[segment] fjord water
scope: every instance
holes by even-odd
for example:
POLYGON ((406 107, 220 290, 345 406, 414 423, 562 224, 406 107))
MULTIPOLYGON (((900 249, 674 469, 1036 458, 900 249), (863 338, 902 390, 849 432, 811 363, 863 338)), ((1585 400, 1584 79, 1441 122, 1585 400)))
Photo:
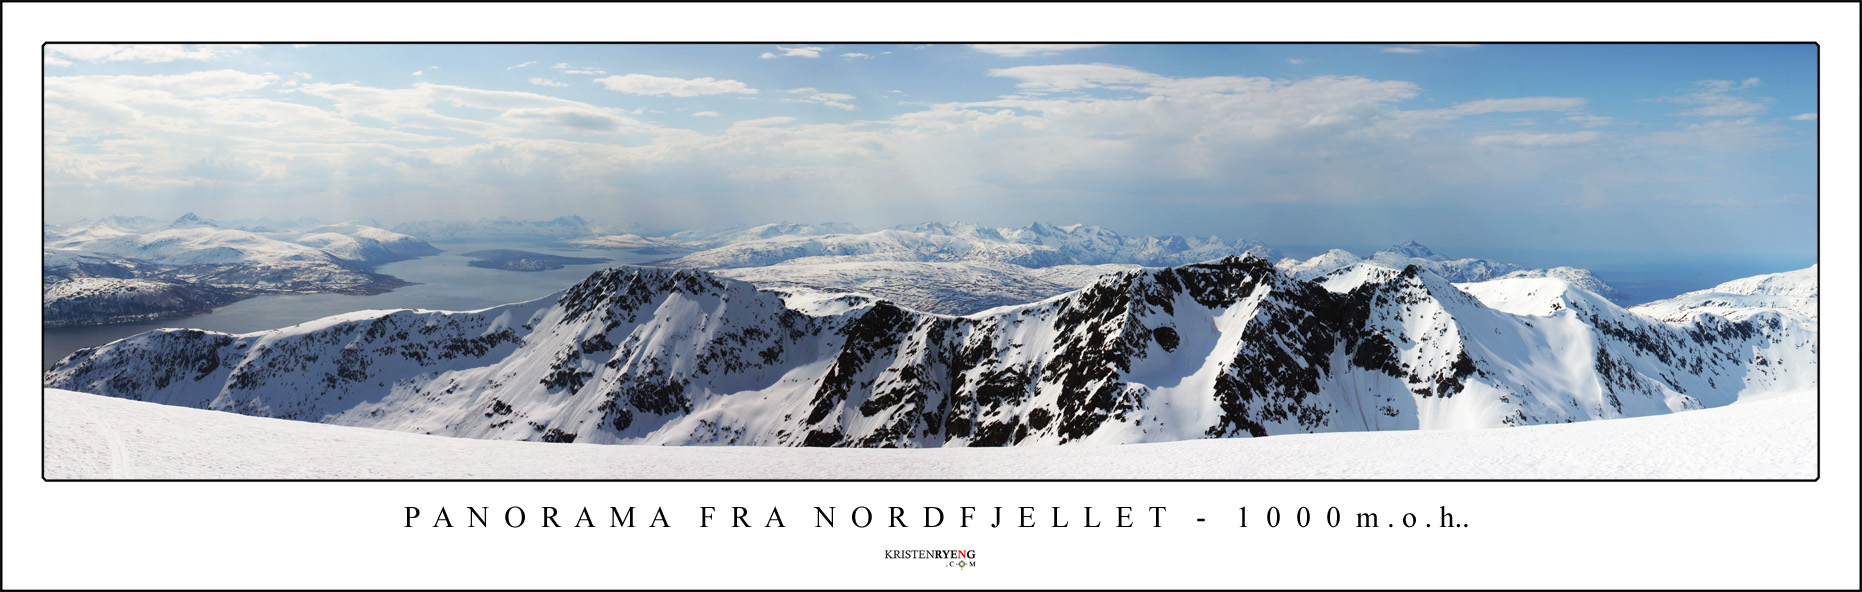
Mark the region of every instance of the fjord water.
POLYGON ((202 315, 137 323, 42 329, 42 369, 48 369, 58 360, 75 351, 155 329, 177 327, 241 333, 278 328, 336 314, 372 309, 420 308, 442 310, 470 310, 539 298, 570 286, 595 271, 617 264, 638 263, 663 257, 608 250, 568 250, 504 243, 433 243, 446 252, 417 259, 386 264, 374 271, 416 283, 377 295, 306 294, 263 295, 236 302, 202 315), (569 265, 557 270, 522 272, 471 267, 463 253, 492 248, 510 248, 557 255, 611 259, 605 263, 569 265))

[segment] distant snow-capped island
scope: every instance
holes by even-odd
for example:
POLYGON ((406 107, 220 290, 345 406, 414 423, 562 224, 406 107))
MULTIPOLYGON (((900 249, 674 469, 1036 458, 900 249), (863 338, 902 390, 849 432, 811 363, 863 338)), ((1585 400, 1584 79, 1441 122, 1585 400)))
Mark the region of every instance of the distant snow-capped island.
POLYGON ((572 257, 545 254, 519 250, 501 249, 492 249, 463 253, 464 256, 475 258, 467 265, 483 268, 530 272, 560 269, 568 265, 581 265, 601 263, 611 260, 602 258, 572 257))

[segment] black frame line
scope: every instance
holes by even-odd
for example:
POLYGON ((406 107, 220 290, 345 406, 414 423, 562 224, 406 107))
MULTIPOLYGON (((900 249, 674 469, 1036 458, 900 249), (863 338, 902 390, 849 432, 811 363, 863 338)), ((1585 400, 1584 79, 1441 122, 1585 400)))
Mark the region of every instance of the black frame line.
MULTIPOLYGON (((1041 479, 954 478, 946 479, 710 479, 688 478, 612 479, 530 479, 508 478, 482 479, 192 479, 51 479, 46 476, 46 389, 41 385, 40 418, 41 432, 40 481, 51 483, 253 483, 538 483, 561 482, 655 483, 668 482, 711 483, 715 482, 800 483, 1075 483, 1083 482, 1124 483, 1511 483, 1581 482, 1586 483, 1815 483, 1821 480, 1822 439, 1821 368, 1818 364, 1816 477, 1805 479, 1775 478, 1749 479, 1722 478, 1536 479, 1407 479, 1385 478, 1357 479, 1195 479, 1188 478, 1112 479, 1061 478, 1041 479)), ((759 45, 796 43, 905 45, 926 44, 971 44, 979 42, 923 41, 688 41, 666 42, 569 41, 156 41, 48 41, 41 44, 42 54, 45 46, 79 44, 226 44, 433 45, 759 45)), ((1820 113, 1821 97, 1821 43, 1810 41, 1409 41, 1275 41, 1269 42, 1203 41, 1132 42, 1044 41, 1040 43, 1135 45, 1396 45, 1458 43, 1492 45, 1816 45, 1816 63, 1818 71, 1817 104, 1820 113)), ((48 151, 41 140, 41 222, 45 221, 46 177, 44 166, 48 151)), ((1819 207, 1821 198, 1821 119, 1817 120, 1816 173, 1819 207)), ((41 61, 41 139, 46 133, 44 110, 46 67, 41 61)), ((1820 263, 1823 245, 1820 238, 1821 206, 1811 232, 1818 233, 1817 258, 1820 263)), ((1822 278, 1820 265, 1817 272, 1819 292, 1822 278)), ((992 41, 985 44, 1005 44, 1014 42, 992 41)), ((46 345, 41 331, 41 353, 46 345)))

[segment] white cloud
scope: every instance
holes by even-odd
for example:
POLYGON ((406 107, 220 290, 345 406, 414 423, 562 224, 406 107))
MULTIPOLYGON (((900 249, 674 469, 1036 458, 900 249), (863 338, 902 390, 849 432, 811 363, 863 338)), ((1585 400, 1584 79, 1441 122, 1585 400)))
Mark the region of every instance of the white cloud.
POLYGON ((1755 115, 1738 119, 1722 119, 1680 123, 1673 130, 1650 133, 1637 139, 1641 142, 1656 145, 1702 148, 1718 152, 1747 152, 1775 147, 1782 142, 1781 133, 1786 130, 1781 126, 1760 122, 1755 115))
POLYGON ((1472 142, 1477 145, 1508 145, 1522 147, 1554 147, 1571 146, 1595 142, 1603 136, 1601 131, 1582 131, 1567 133, 1545 133, 1519 132, 1488 134, 1475 137, 1472 142))
POLYGON ((509 109, 500 114, 500 119, 521 126, 530 125, 585 132, 612 132, 636 126, 636 122, 629 118, 622 117, 608 110, 589 106, 566 105, 550 107, 524 107, 509 109))
POLYGON ((1586 99, 1575 97, 1520 97, 1501 99, 1485 99, 1460 103, 1451 108, 1456 113, 1464 115, 1475 115, 1488 113, 1544 111, 1567 111, 1582 108, 1586 103, 1586 99))
POLYGON ((47 54, 44 58, 44 63, 53 66, 69 66, 73 64, 73 62, 47 54))
POLYGON ((419 70, 412 72, 413 77, 414 76, 422 76, 424 72, 419 70))
POLYGON ((510 70, 522 68, 538 63, 535 61, 528 61, 511 66, 507 67, 507 70, 510 70))
POLYGON ((640 74, 617 75, 594 80, 611 90, 632 94, 653 96, 668 95, 676 97, 723 94, 754 94, 758 91, 737 80, 720 80, 709 77, 693 79, 684 79, 673 77, 662 77, 640 74))
POLYGON ((1817 113, 1804 113, 1787 118, 1790 120, 1797 121, 1815 121, 1819 118, 1817 113))
POLYGON ((1289 58, 1285 60, 1290 64, 1297 65, 1305 65, 1308 61, 1307 59, 1293 58, 1289 58))
POLYGON ((797 118, 785 116, 777 116, 747 120, 734 121, 733 126, 740 127, 761 127, 781 125, 794 121, 797 118))
POLYGON ((47 44, 46 50, 73 60, 99 62, 136 61, 150 63, 159 63, 180 60, 216 60, 229 58, 241 54, 246 50, 261 47, 257 45, 204 45, 158 44, 115 45, 105 44, 47 44))
POLYGON ((606 74, 605 70, 595 67, 584 67, 576 66, 566 63, 558 63, 552 66, 552 67, 566 74, 587 75, 599 75, 606 74))
POLYGON ((1389 53, 1395 53, 1408 54, 1423 53, 1425 50, 1409 47, 1389 47, 1381 50, 1382 52, 1389 53))
MULTIPOLYGON (((483 211, 485 216, 554 212, 615 216, 649 198, 650 188, 691 180, 692 223, 727 211, 747 219, 837 215, 937 216, 926 204, 938 199, 945 212, 987 207, 1032 218, 1103 195, 1140 194, 1198 204, 1258 202, 1440 204, 1443 196, 1513 195, 1516 200, 1554 203, 1575 188, 1577 172, 1646 166, 1650 152, 1685 157, 1719 146, 1746 146, 1786 125, 1776 121, 1679 126, 1658 138, 1641 139, 1644 128, 1572 129, 1602 119, 1586 113, 1584 99, 1568 97, 1496 97, 1420 111, 1403 109, 1422 94, 1414 82, 1343 76, 1285 77, 1216 76, 1175 78, 1115 64, 1005 68, 990 74, 1025 87, 1012 98, 903 107, 908 113, 847 123, 807 123, 785 116, 726 122, 716 110, 657 116, 531 93, 420 83, 391 88, 304 82, 290 96, 273 93, 294 77, 223 70, 175 77, 45 76, 47 194, 65 203, 118 204, 181 195, 217 183, 246 203, 370 204, 381 217, 430 216, 436 203, 483 211), (1511 117, 1535 117, 1544 128, 1503 130, 1511 117), (1601 158, 1585 145, 1606 145, 1623 159, 1601 158), (1472 114, 1518 114, 1462 124, 1472 114)), ((651 96, 729 95, 852 106, 855 97, 811 87, 755 91, 740 81, 631 75, 602 78, 604 87, 651 96)))
POLYGON ((761 59, 775 59, 779 57, 773 53, 768 52, 764 52, 758 57, 761 59))
POLYGON ((790 98, 782 98, 781 102, 818 104, 848 111, 857 110, 857 107, 845 102, 858 98, 851 95, 839 93, 825 93, 811 87, 800 88, 781 91, 790 94, 807 95, 802 97, 790 98))
POLYGON ((1448 44, 1423 44, 1421 45, 1436 47, 1454 47, 1465 48, 1478 47, 1480 44, 1456 44, 1450 43, 1448 44))
POLYGON ((534 85, 556 87, 566 87, 570 86, 569 84, 539 77, 533 77, 528 79, 528 82, 534 85))
POLYGON ((291 44, 295 48, 306 48, 314 46, 316 44, 291 44))
POLYGON ((1695 82, 1695 92, 1674 96, 1645 99, 1651 101, 1679 103, 1696 106, 1674 114, 1679 116, 1732 118, 1762 115, 1768 110, 1767 104, 1774 101, 1769 97, 1748 98, 1730 93, 1752 88, 1761 84, 1760 78, 1752 77, 1739 82, 1724 80, 1706 80, 1695 82))
POLYGON ((854 52, 856 53, 847 53, 841 54, 843 58, 852 59, 861 58, 871 59, 874 56, 867 54, 854 52))
POLYGON ((1091 64, 1028 66, 988 70, 987 75, 994 77, 1012 78, 1018 80, 1017 87, 1034 90, 1070 90, 1121 85, 1145 84, 1164 80, 1163 77, 1129 67, 1109 64, 1097 63, 1091 64))
POLYGON ((1460 103, 1445 109, 1413 110, 1400 112, 1387 123, 1393 130, 1400 134, 1413 132, 1419 129, 1445 124, 1463 117, 1497 113, 1510 113, 1555 111, 1570 112, 1582 109, 1587 103, 1587 99, 1576 97, 1517 97, 1498 99, 1484 99, 1460 103))
POLYGON ((164 97, 197 97, 219 95, 232 95, 261 89, 278 82, 282 78, 275 74, 253 74, 228 69, 191 72, 186 74, 141 76, 123 75, 66 76, 46 78, 48 96, 55 81, 60 88, 70 89, 75 92, 79 89, 90 89, 82 92, 97 92, 99 99, 122 99, 124 94, 146 97, 149 92, 164 97))
POLYGON ((1610 124, 1613 120, 1613 117, 1592 115, 1575 115, 1564 118, 1565 120, 1575 123, 1582 127, 1599 127, 1610 124))
POLYGON ((777 50, 783 52, 780 57, 791 57, 818 58, 826 48, 813 46, 789 47, 777 46, 777 50))
POLYGON ((969 47, 977 51, 1003 57, 1020 57, 1054 55, 1062 52, 1101 47, 1106 44, 970 44, 969 47))

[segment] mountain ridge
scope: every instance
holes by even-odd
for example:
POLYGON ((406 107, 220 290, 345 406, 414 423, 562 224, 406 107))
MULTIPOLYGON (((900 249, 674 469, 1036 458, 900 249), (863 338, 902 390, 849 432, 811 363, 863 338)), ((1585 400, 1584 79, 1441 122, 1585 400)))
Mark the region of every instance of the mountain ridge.
POLYGON ((618 267, 604 270, 551 297, 471 312, 365 311, 272 331, 237 336, 190 330, 162 330, 74 353, 45 374, 45 386, 248 414, 478 438, 604 443, 894 447, 982 446, 1144 442, 1337 431, 1498 427, 1660 414, 1728 404, 1749 393, 1815 388, 1815 329, 1775 313, 1757 313, 1739 322, 1712 315, 1678 326, 1631 313, 1556 278, 1511 279, 1470 292, 1418 266, 1334 289, 1288 277, 1263 259, 1249 256, 1169 268, 1120 271, 1060 297, 960 317, 922 313, 869 297, 780 294, 697 270, 618 267), (1518 295, 1509 310, 1553 309, 1525 316, 1488 307, 1497 292, 1518 295))

